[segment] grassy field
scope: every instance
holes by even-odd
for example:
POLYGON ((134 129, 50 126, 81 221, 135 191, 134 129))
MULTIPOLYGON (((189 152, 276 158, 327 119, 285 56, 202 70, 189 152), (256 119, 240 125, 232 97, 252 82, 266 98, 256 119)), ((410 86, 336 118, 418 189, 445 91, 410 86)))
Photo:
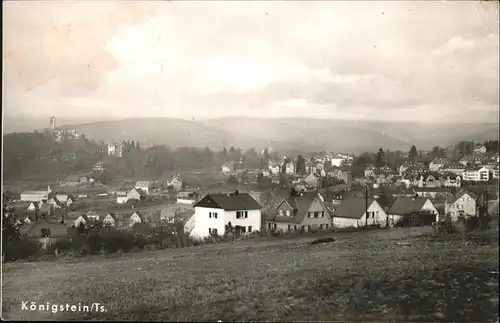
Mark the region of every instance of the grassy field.
POLYGON ((310 245, 311 237, 276 239, 244 240, 230 244, 208 245, 192 248, 155 251, 109 257, 95 257, 82 260, 4 264, 3 269, 3 317, 7 319, 50 319, 54 320, 77 319, 191 321, 316 321, 351 320, 374 321, 496 321, 498 316, 498 231, 482 239, 436 239, 420 233, 429 232, 429 228, 397 229, 330 234, 336 241, 328 244, 310 245), (42 312, 21 311, 21 301, 44 303, 73 304, 98 302, 108 310, 102 313, 42 312), (397 245, 403 241, 410 245, 397 245))

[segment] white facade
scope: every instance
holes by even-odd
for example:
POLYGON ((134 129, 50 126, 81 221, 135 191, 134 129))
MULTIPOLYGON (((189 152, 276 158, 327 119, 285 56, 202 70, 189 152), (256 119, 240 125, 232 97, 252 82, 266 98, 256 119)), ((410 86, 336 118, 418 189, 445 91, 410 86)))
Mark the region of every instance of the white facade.
POLYGON ((225 231, 225 227, 230 221, 233 228, 237 226, 244 227, 246 232, 260 231, 261 227, 261 210, 242 210, 243 212, 247 212, 247 217, 243 218, 237 218, 237 213, 242 211, 226 211, 222 209, 199 207, 195 207, 194 221, 194 225, 190 235, 195 238, 201 238, 209 236, 214 232, 218 235, 224 235, 225 231))
POLYGON ((340 157, 333 157, 331 160, 331 165, 334 167, 339 167, 341 166, 343 161, 344 161, 344 158, 340 157))
POLYGON ((130 224, 131 227, 136 224, 138 223, 142 223, 143 222, 141 217, 135 212, 136 213, 133 213, 129 220, 130 224))
POLYGON ((470 169, 464 171, 463 178, 466 181, 488 181, 489 179, 489 171, 487 168, 483 167, 481 167, 483 168, 470 170, 470 169))
POLYGON ((387 223, 388 216, 382 207, 374 200, 368 208, 368 222, 366 219, 366 211, 359 219, 339 217, 333 216, 333 227, 340 228, 354 227, 354 228, 366 226, 367 221, 369 225, 380 225, 381 227, 385 227, 387 223))
POLYGON ((116 201, 118 205, 119 204, 126 204, 128 200, 128 197, 126 196, 118 196, 116 201))
POLYGON ((222 173, 227 174, 228 174, 232 171, 228 165, 226 164, 224 164, 221 169, 222 173))
POLYGON ((144 191, 147 194, 149 194, 149 182, 144 182, 138 181, 137 183, 136 181, 135 187, 136 189, 140 189, 144 191))
POLYGON ((41 201, 49 199, 48 198, 48 194, 51 192, 47 191, 27 191, 22 193, 21 192, 20 201, 22 201, 41 202, 41 201))
POLYGON ((286 173, 290 175, 296 174, 295 173, 295 167, 293 163, 287 163, 286 168, 286 173))
POLYGON ((75 227, 79 227, 80 225, 81 224, 86 225, 87 221, 82 217, 84 216, 79 216, 74 222, 75 227))
MULTIPOLYGON (((419 211, 428 211, 436 215, 436 221, 439 221, 439 213, 438 211, 432 202, 431 202, 428 198, 422 207, 419 211)), ((391 222, 394 224, 396 223, 403 218, 403 214, 389 214, 388 216, 391 222)))
POLYGON ((194 199, 182 198, 177 198, 177 203, 180 204, 190 205, 194 204, 195 200, 194 199))
POLYGON ((31 202, 27 209, 28 211, 32 212, 36 210, 37 204, 36 202, 32 202, 32 204, 31 202))
POLYGON ((108 226, 115 226, 116 224, 116 222, 114 218, 109 214, 103 219, 103 225, 108 226))
POLYGON ((463 194, 461 197, 452 203, 445 203, 445 214, 450 214, 452 221, 456 221, 461 213, 465 216, 476 216, 476 203, 475 199, 468 194, 463 194))

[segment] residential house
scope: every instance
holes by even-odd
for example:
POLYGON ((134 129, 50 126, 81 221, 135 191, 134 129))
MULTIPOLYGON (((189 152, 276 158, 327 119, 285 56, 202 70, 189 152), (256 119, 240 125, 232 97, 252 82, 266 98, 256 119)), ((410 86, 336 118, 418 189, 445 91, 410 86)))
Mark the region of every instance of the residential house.
POLYGON ((141 200, 146 198, 147 196, 145 192, 141 189, 133 188, 127 194, 126 199, 129 200, 135 199, 136 200, 141 200))
POLYGON ((495 179, 499 179, 499 167, 498 165, 494 167, 492 171, 492 178, 495 179))
POLYGON ((38 210, 39 206, 38 202, 31 202, 27 208, 27 211, 30 212, 34 212, 38 210))
POLYGON ((466 166, 471 165, 478 165, 482 162, 483 158, 482 156, 475 155, 471 155, 469 156, 465 156, 459 161, 462 165, 466 166))
POLYGON ((346 159, 346 158, 338 154, 336 156, 332 157, 330 161, 331 161, 331 166, 336 167, 341 167, 346 159))
POLYGON ((25 191, 21 193, 20 197, 20 201, 24 201, 37 202, 46 201, 48 200, 48 196, 51 192, 50 186, 47 187, 49 188, 45 191, 25 191))
POLYGON ((297 195, 293 194, 293 195, 285 199, 279 204, 274 212, 266 218, 267 229, 273 231, 277 230, 288 231, 296 231, 300 229, 306 231, 326 229, 332 227, 332 221, 331 216, 324 202, 324 199, 317 192, 305 192, 297 195))
POLYGON ((60 185, 64 186, 69 186, 73 187, 78 185, 79 183, 79 177, 75 175, 70 175, 66 177, 65 181, 62 182, 64 183, 60 185))
POLYGON ((435 172, 431 171, 431 172, 424 175, 419 182, 418 186, 421 187, 430 187, 428 188, 441 187, 442 185, 442 174, 435 172))
POLYGON ((171 187, 176 191, 178 191, 182 189, 182 187, 183 183, 181 179, 180 174, 174 174, 173 176, 168 179, 166 183, 167 185, 167 187, 171 187))
POLYGON ((466 166, 465 167, 462 163, 458 163, 454 162, 455 163, 450 163, 442 167, 440 171, 445 172, 452 173, 459 176, 463 176, 466 166))
POLYGON ((461 187, 461 177, 451 172, 446 172, 444 173, 443 173, 441 178, 442 184, 442 186, 447 187, 461 187))
POLYGON ((75 203, 76 199, 72 196, 67 194, 56 194, 56 197, 57 199, 62 205, 69 206, 75 203))
POLYGON ((389 218, 390 225, 392 226, 402 220, 405 215, 425 211, 432 213, 436 215, 436 221, 439 221, 439 212, 430 199, 423 197, 397 197, 396 199, 387 211, 389 218))
POLYGON ((197 198, 197 193, 195 192, 182 191, 182 192, 177 193, 177 203, 191 205, 195 203, 197 198))
POLYGON ((262 206, 248 194, 235 191, 234 193, 224 194, 208 194, 194 205, 195 212, 194 217, 194 226, 191 232, 191 236, 196 237, 204 237, 212 235, 224 235, 226 231, 226 227, 230 223, 235 230, 242 233, 249 233, 256 230, 260 230, 262 222, 261 212, 262 206))
POLYGON ((410 167, 417 168, 426 168, 422 163, 414 162, 404 162, 399 168, 399 175, 401 176, 407 172, 407 171, 410 167))
POLYGON ((306 185, 310 188, 315 189, 319 187, 319 181, 317 176, 312 173, 310 173, 304 180, 306 185))
POLYGON ((281 168, 279 164, 274 164, 276 165, 269 166, 269 171, 270 169, 271 174, 276 175, 280 174, 281 172, 281 168))
POLYGON ((94 163, 93 170, 94 171, 99 172, 104 171, 105 168, 104 163, 103 161, 100 161, 95 164, 94 163))
POLYGON ((92 221, 98 221, 100 217, 97 212, 91 210, 86 213, 87 218, 92 221))
POLYGON ((129 221, 129 226, 132 227, 137 224, 144 223, 145 221, 144 217, 142 215, 139 211, 136 211, 130 216, 129 221))
POLYGON ((429 169, 431 172, 435 172, 439 170, 443 167, 448 163, 448 160, 445 158, 434 158, 429 164, 429 169))
POLYGON ((487 169, 491 172, 492 171, 499 165, 498 162, 497 162, 493 160, 490 160, 482 162, 481 166, 485 167, 487 169))
POLYGON ((111 143, 109 144, 108 145, 108 154, 109 156, 113 156, 121 158, 123 155, 123 144, 119 143, 111 143))
POLYGON ((82 176, 79 178, 79 182, 82 184, 88 183, 89 181, 89 177, 87 176, 82 176))
POLYGON ((351 172, 349 170, 340 168, 336 168, 326 174, 328 175, 328 176, 344 182, 347 183, 351 182, 352 178, 351 172))
POLYGON ((290 162, 286 163, 285 169, 285 173, 291 175, 295 174, 295 166, 293 162, 290 162))
POLYGON ((473 152, 476 154, 486 154, 487 150, 485 146, 480 144, 476 144, 473 150, 473 152))
POLYGON ((272 173, 268 170, 263 170, 262 173, 263 177, 270 177, 272 173))
POLYGON ((452 187, 417 187, 413 189, 414 193, 419 197, 423 197, 435 199, 436 198, 444 198, 448 195, 453 193, 456 189, 452 187))
POLYGON ((447 198, 445 202, 445 214, 450 216, 452 221, 458 220, 458 215, 464 215, 465 217, 476 216, 476 202, 475 198, 470 195, 470 194, 466 192, 462 192, 457 194, 452 195, 450 194, 447 198))
POLYGON ((369 178, 369 177, 373 177, 375 174, 375 167, 373 165, 369 165, 365 168, 364 173, 364 177, 369 178))
POLYGON ((419 175, 405 174, 400 180, 400 182, 404 184, 407 188, 415 186, 420 186, 423 181, 423 175, 419 175))
POLYGON ((149 194, 150 182, 148 181, 137 181, 135 184, 134 188, 142 190, 146 195, 149 194))
POLYGON ((388 216, 384 210, 376 200, 372 199, 365 200, 364 198, 358 197, 345 197, 339 205, 334 206, 333 219, 333 226, 338 228, 353 227, 355 228, 367 225, 377 225, 383 227, 388 226, 388 216))
POLYGON ((412 165, 414 166, 409 166, 404 172, 404 174, 415 175, 419 176, 421 175, 425 175, 429 173, 429 171, 425 166, 421 165, 412 165))
POLYGON ((470 166, 465 169, 465 170, 463 174, 463 180, 466 181, 472 181, 476 182, 485 181, 489 181, 489 171, 487 168, 479 166, 470 166))
POLYGON ((231 173, 235 170, 234 167, 234 163, 232 162, 227 162, 222 165, 222 170, 221 168, 222 173, 226 174, 230 174, 231 173))
POLYGON ((118 219, 115 213, 111 212, 106 215, 103 220, 103 226, 110 227, 114 227, 118 225, 118 219))
POLYGON ((39 203, 38 206, 38 213, 41 217, 48 216, 52 215, 52 205, 48 203, 39 203))
POLYGON ((77 228, 81 226, 81 225, 86 226, 88 225, 90 221, 86 214, 84 213, 85 214, 81 214, 74 222, 74 226, 77 228))
MULTIPOLYGON (((126 204, 128 201, 128 197, 126 196, 117 196, 116 201, 117 204, 126 204)), ((141 196, 140 194, 136 195, 134 191, 135 196, 139 196, 138 200, 139 198, 140 200, 141 196)))

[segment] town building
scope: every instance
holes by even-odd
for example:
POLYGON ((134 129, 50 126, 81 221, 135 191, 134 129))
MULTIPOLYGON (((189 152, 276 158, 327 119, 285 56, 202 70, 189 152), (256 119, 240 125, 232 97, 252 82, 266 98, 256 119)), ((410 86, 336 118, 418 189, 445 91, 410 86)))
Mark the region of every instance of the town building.
POLYGON ((332 220, 333 227, 340 228, 352 227, 356 228, 371 225, 383 227, 388 226, 388 218, 387 214, 377 201, 373 199, 364 200, 366 198, 351 196, 349 197, 345 197, 339 204, 334 206, 333 217, 333 222, 332 220))

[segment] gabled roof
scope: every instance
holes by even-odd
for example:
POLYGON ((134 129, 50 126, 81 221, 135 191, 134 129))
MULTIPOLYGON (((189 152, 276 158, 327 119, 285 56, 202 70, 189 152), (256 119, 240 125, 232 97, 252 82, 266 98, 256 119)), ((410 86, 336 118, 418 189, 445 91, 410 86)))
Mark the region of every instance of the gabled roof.
MULTIPOLYGON (((332 216, 343 218, 360 219, 366 211, 366 202, 364 198, 360 197, 346 197, 335 209, 332 216)), ((376 201, 370 197, 368 200, 368 206, 370 206, 376 201)))
POLYGON ((409 213, 416 212, 420 211, 424 205, 428 200, 427 198, 415 197, 397 197, 387 212, 389 214, 394 214, 401 215, 409 213))
POLYGON ((317 198, 321 201, 321 200, 316 192, 305 192, 300 195, 296 196, 292 196, 285 199, 278 205, 276 209, 284 203, 286 203, 291 206, 294 210, 294 216, 280 216, 275 210, 274 214, 270 215, 269 220, 277 222, 282 222, 301 223, 306 216, 314 200, 317 198))
POLYGON ((50 237, 57 238, 67 236, 67 227, 65 224, 57 223, 52 223, 45 219, 40 219, 37 223, 33 223, 27 224, 22 226, 20 230, 21 234, 25 234, 29 237, 41 237, 41 229, 50 229, 50 237))
POLYGON ((140 211, 135 211, 129 216, 131 217, 135 214, 142 220, 140 221, 144 221, 144 217, 141 213, 140 211))
POLYGON ((105 218, 109 216, 114 220, 117 221, 117 217, 115 213, 113 212, 109 213, 108 213, 105 218))
POLYGON ((148 181, 138 181, 134 184, 137 186, 138 185, 145 186, 149 186, 150 184, 150 182, 148 181))
POLYGON ((24 191, 20 194, 29 195, 47 195, 48 193, 48 191, 36 191, 30 190, 32 191, 28 190, 30 191, 24 191))
POLYGON ((194 205, 194 207, 199 207, 214 208, 223 209, 227 211, 244 210, 258 210, 263 209, 261 205, 247 193, 240 193, 236 194, 209 194, 207 195, 194 205))
POLYGON ((461 192, 454 195, 449 195, 446 199, 446 203, 448 203, 450 204, 455 202, 463 196, 467 194, 468 195, 472 198, 474 199, 474 197, 470 194, 466 192, 461 192))
POLYGON ((141 197, 146 197, 147 195, 145 191, 141 189, 137 188, 132 188, 129 192, 130 194, 130 192, 135 190, 140 196, 141 197))
POLYGON ((452 192, 454 188, 450 187, 416 187, 412 189, 416 192, 452 192))

